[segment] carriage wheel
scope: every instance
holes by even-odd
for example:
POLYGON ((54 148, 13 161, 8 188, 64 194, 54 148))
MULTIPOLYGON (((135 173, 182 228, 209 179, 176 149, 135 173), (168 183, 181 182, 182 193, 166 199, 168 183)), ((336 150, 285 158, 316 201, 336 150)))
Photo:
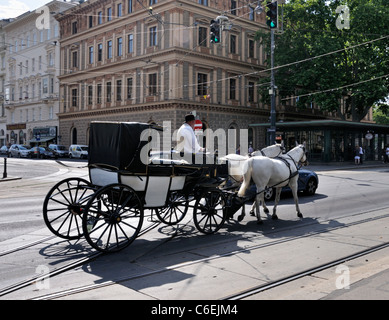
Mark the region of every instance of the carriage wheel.
POLYGON ((43 215, 45 223, 52 233, 62 238, 70 240, 78 239, 83 236, 82 227, 82 214, 87 203, 95 191, 87 180, 80 178, 68 178, 56 184, 47 194, 43 206, 43 215))
POLYGON ((121 184, 111 184, 101 188, 92 196, 87 205, 84 212, 82 224, 85 238, 92 247, 103 252, 107 252, 118 251, 126 247, 135 240, 141 229, 144 216, 142 203, 136 193, 131 187, 121 184))
POLYGON ((210 189, 202 191, 201 196, 197 199, 195 204, 193 214, 194 222, 198 230, 203 233, 207 234, 211 234, 217 232, 225 222, 226 218, 224 206, 225 206, 225 198, 221 190, 217 189, 210 189))
POLYGON ((181 193, 177 191, 172 191, 169 196, 166 207, 156 209, 156 213, 160 221, 168 225, 172 225, 176 224, 182 220, 185 216, 188 210, 189 202, 187 197, 181 193))

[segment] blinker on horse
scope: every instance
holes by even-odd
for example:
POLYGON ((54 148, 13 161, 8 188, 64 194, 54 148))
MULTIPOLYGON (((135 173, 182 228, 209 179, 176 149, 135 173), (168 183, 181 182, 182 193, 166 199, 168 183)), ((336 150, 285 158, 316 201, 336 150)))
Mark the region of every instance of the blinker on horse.
MULTIPOLYGON (((276 192, 272 218, 274 219, 278 219, 276 212, 277 207, 280 197, 282 187, 288 185, 292 191, 298 217, 302 218, 303 216, 299 209, 298 196, 298 163, 307 164, 307 160, 304 145, 298 145, 287 153, 277 158, 273 159, 261 156, 256 156, 245 161, 243 168, 243 182, 239 190, 238 195, 240 197, 244 197, 246 191, 250 184, 252 178, 257 188, 257 193, 255 202, 256 210, 257 222, 262 223, 260 215, 259 204, 262 203, 265 212, 269 212, 269 211, 264 202, 264 192, 267 187, 276 187, 276 192)), ((244 215, 244 205, 241 213, 244 215)))

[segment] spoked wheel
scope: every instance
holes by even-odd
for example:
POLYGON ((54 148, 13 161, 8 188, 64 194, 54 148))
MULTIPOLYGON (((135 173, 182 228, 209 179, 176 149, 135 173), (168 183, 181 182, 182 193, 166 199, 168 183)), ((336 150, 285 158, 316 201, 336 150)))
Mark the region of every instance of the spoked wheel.
POLYGON ((225 198, 221 190, 217 189, 210 189, 202 191, 201 196, 197 199, 195 204, 193 214, 194 222, 198 230, 203 233, 207 234, 211 234, 217 232, 221 227, 224 223, 226 219, 225 210, 225 198))
POLYGON ((85 238, 92 247, 102 252, 107 252, 118 251, 126 247, 134 241, 141 229, 144 217, 143 206, 141 201, 134 190, 130 187, 122 184, 110 184, 99 189, 91 198, 86 206, 82 224, 85 238))
POLYGON ((176 224, 182 220, 185 216, 188 210, 189 202, 188 197, 181 193, 177 191, 172 191, 169 196, 166 207, 156 209, 156 213, 160 221, 168 225, 172 225, 176 224))
POLYGON ((65 239, 71 240, 78 239, 83 236, 82 225, 82 216, 85 207, 95 190, 88 181, 81 178, 68 178, 56 184, 47 194, 43 206, 43 214, 44 220, 47 226, 55 235, 65 239))

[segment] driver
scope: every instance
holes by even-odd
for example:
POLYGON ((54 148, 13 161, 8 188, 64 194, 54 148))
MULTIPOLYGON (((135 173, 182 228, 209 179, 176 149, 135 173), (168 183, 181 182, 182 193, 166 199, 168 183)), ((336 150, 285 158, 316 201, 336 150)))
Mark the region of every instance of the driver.
POLYGON ((177 150, 185 155, 200 153, 206 151, 206 149, 200 146, 194 132, 195 118, 193 114, 187 114, 185 117, 185 121, 179 129, 177 133, 177 150))

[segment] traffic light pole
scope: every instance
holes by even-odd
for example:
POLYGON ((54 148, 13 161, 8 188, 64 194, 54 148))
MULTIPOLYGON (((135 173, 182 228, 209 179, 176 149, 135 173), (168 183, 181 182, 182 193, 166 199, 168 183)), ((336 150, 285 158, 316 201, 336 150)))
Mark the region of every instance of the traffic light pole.
POLYGON ((274 29, 271 29, 271 76, 270 93, 271 101, 270 122, 270 127, 268 131, 269 133, 269 144, 271 145, 275 143, 276 129, 276 118, 275 97, 275 90, 274 69, 274 49, 275 45, 274 40, 274 29))

